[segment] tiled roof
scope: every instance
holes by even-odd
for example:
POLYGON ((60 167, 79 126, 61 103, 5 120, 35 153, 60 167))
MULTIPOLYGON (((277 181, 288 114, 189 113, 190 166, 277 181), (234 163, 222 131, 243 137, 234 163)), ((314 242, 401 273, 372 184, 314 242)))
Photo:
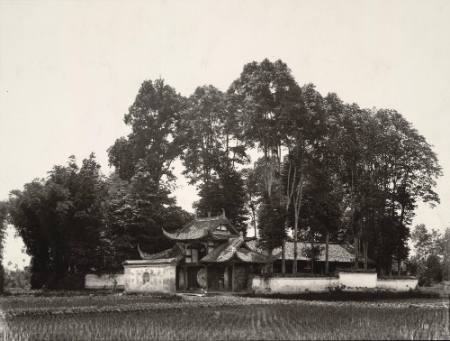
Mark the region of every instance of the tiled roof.
POLYGON ((180 229, 174 232, 168 232, 164 230, 163 231, 166 236, 167 237, 174 240, 196 240, 204 238, 210 234, 215 239, 222 240, 226 240, 231 237, 238 234, 238 233, 227 218, 222 215, 220 216, 204 218, 197 218, 184 226, 180 229), (226 226, 231 233, 215 231, 221 225, 226 226))
POLYGON ((242 238, 231 238, 225 243, 220 245, 214 249, 204 257, 200 260, 203 262, 223 262, 227 261, 233 257, 237 250, 237 248, 241 246, 243 242, 244 242, 242 238))
POLYGON ((169 249, 159 252, 160 253, 149 254, 145 252, 140 249, 139 244, 138 246, 138 251, 142 260, 157 261, 162 260, 173 259, 180 260, 184 256, 184 252, 180 246, 176 245, 169 249))
POLYGON ((201 262, 205 262, 220 263, 228 261, 235 256, 240 260, 244 262, 253 263, 268 263, 268 257, 262 254, 248 248, 245 243, 243 238, 230 238, 229 241, 217 247, 213 250, 207 255, 201 259, 201 262))
MULTIPOLYGON (((340 244, 330 243, 329 248, 328 257, 330 262, 341 262, 350 263, 354 261, 354 256, 340 244)), ((297 244, 297 251, 298 259, 303 260, 308 260, 305 254, 306 251, 311 248, 311 244, 302 242, 297 244)), ((287 242, 285 248, 285 255, 286 259, 293 260, 294 258, 294 242, 287 242)), ((326 247, 325 243, 319 243, 314 245, 320 248, 320 253, 317 259, 319 261, 325 262, 326 254, 326 247)), ((274 255, 279 254, 279 259, 281 259, 281 247, 274 250, 274 255)))
POLYGON ((269 259, 268 257, 262 254, 247 248, 240 248, 236 253, 237 258, 244 262, 253 263, 266 263, 270 260, 269 259))
MULTIPOLYGON (((338 262, 347 263, 354 262, 354 255, 347 249, 342 245, 334 243, 329 243, 329 262, 338 262)), ((305 251, 311 247, 311 243, 299 242, 297 244, 297 260, 306 261, 311 260, 305 256, 305 251)), ((285 247, 285 260, 294 260, 294 242, 286 242, 285 247)), ((325 262, 325 247, 326 247, 325 243, 315 243, 314 245, 320 248, 320 254, 316 261, 325 262)), ((262 252, 262 250, 258 247, 257 240, 246 243, 253 249, 262 252)), ((273 254, 277 259, 281 259, 281 246, 273 250, 273 254)))

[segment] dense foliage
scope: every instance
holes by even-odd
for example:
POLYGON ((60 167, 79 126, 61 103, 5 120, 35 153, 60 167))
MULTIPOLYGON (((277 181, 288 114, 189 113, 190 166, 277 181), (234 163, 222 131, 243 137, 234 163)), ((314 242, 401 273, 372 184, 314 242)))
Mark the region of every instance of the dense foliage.
MULTIPOLYGON (((231 86, 228 92, 233 100, 241 123, 239 136, 250 145, 256 145, 264 154, 259 163, 263 192, 260 197, 279 202, 286 211, 284 229, 292 230, 295 245, 301 230, 313 232, 308 235, 321 235, 324 240, 343 238, 354 243, 354 250, 357 255, 356 266, 364 259, 364 266, 368 266, 369 259, 374 261, 379 271, 390 272, 392 261, 406 259, 408 252, 407 241, 409 234, 409 227, 417 202, 422 200, 433 205, 440 202, 438 196, 434 191, 435 179, 442 174, 436 156, 424 138, 396 110, 380 109, 365 110, 354 104, 344 104, 335 93, 324 97, 310 84, 300 87, 293 78, 287 66, 281 61, 272 62, 265 60, 260 63, 253 62, 245 65, 242 74, 231 86)), ((283 234, 261 231, 263 242, 268 245, 282 245, 280 238, 283 234), (273 236, 274 240, 264 240, 273 236)), ((266 223, 260 225, 260 229, 272 229, 276 232, 281 226, 266 223)), ((266 213, 261 205, 260 216, 266 213)))
POLYGON ((103 260, 102 253, 104 249, 103 230, 103 213, 102 206, 106 193, 106 185, 102 176, 99 171, 100 167, 96 161, 93 154, 87 159, 83 160, 82 166, 78 167, 74 157, 70 158, 67 166, 55 166, 49 173, 47 179, 38 179, 25 185, 23 191, 12 191, 10 199, 9 212, 11 222, 16 228, 22 238, 31 257, 31 286, 36 287, 46 286, 51 287, 66 286, 65 278, 83 274, 94 269, 100 268, 103 260))
POLYGON ((184 174, 189 178, 191 183, 197 185, 199 192, 200 200, 194 206, 200 216, 213 215, 220 215, 224 209, 227 216, 236 227, 245 233, 246 227, 246 215, 244 181, 241 173, 237 167, 248 161, 245 144, 239 137, 239 133, 237 116, 229 97, 213 86, 209 85, 197 88, 189 98, 187 108, 182 116, 179 134, 183 149, 181 158, 185 167, 184 174))
MULTIPOLYGON (((163 236, 162 229, 173 230, 193 217, 180 208, 171 194, 174 188, 173 162, 180 159, 190 183, 196 185, 200 199, 193 205, 199 216, 222 214, 223 209, 228 218, 245 233, 249 221, 261 240, 262 245, 271 251, 291 238, 294 242, 294 257, 297 258, 297 242, 301 239, 312 242, 337 241, 352 243, 356 256, 355 267, 375 264, 379 272, 391 272, 393 260, 399 262, 408 257, 409 229, 418 201, 439 204, 439 197, 434 191, 436 178, 442 174, 436 156, 427 142, 401 114, 391 109, 364 109, 355 104, 344 103, 334 92, 323 97, 312 84, 299 85, 286 64, 279 60, 274 62, 266 60, 245 65, 239 77, 223 92, 211 85, 198 87, 190 97, 183 97, 161 79, 144 81, 124 118, 131 131, 127 136, 118 138, 108 151, 110 163, 115 171, 107 178, 103 177, 93 156, 85 160, 79 169, 72 157, 67 166, 55 166, 46 178, 26 184, 23 190, 11 192, 9 216, 21 235, 31 257, 32 286, 39 287, 45 285, 56 286, 66 275, 97 271, 119 270, 124 259, 137 257, 137 245, 149 252, 155 252, 171 245, 163 236), (249 155, 256 152, 259 156, 251 165, 249 155)), ((298 268, 294 260, 293 273, 298 268)))
POLYGON ((171 247, 170 241, 162 235, 162 227, 169 231, 178 228, 191 219, 189 214, 175 205, 175 200, 168 197, 168 192, 162 188, 155 185, 149 172, 139 166, 136 173, 129 182, 121 179, 116 175, 112 175, 109 180, 109 190, 105 206, 105 217, 106 221, 105 232, 109 246, 105 255, 105 265, 108 270, 121 271, 123 261, 127 259, 139 259, 137 246, 146 251, 155 252, 171 247))
POLYGON ((182 110, 184 106, 185 99, 160 79, 154 82, 150 81, 143 82, 134 102, 124 117, 124 122, 133 129, 128 136, 119 138, 108 151, 110 163, 116 168, 117 172, 122 179, 130 180, 136 173, 139 165, 147 170, 157 187, 164 178, 173 179, 171 164, 180 153, 180 145, 176 131, 179 124, 182 110))

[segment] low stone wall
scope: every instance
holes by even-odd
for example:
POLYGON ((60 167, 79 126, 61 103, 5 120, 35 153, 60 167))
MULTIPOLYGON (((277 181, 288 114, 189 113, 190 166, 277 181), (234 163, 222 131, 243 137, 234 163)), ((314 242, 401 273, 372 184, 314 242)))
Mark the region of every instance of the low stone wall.
POLYGON ((106 274, 102 275, 90 274, 85 275, 85 289, 107 289, 124 288, 124 274, 106 274))
POLYGON ((339 280, 339 285, 348 288, 357 289, 361 288, 368 289, 372 289, 377 287, 377 273, 351 272, 338 272, 339 280))
POLYGON ((338 278, 332 277, 272 277, 267 279, 260 277, 254 277, 252 281, 252 290, 256 293, 294 294, 308 292, 327 292, 330 288, 339 286, 339 282, 338 278))
POLYGON ((418 285, 418 279, 414 278, 406 279, 407 278, 403 279, 378 279, 377 282, 377 288, 392 291, 407 291, 416 289, 418 285))
POLYGON ((332 277, 273 277, 265 278, 258 276, 254 277, 252 281, 252 292, 259 294, 294 294, 308 292, 325 292, 334 288, 341 288, 344 290, 363 290, 380 289, 399 292, 403 292, 415 289, 419 280, 413 278, 407 279, 378 279, 376 273, 350 272, 339 272, 338 278, 332 277))

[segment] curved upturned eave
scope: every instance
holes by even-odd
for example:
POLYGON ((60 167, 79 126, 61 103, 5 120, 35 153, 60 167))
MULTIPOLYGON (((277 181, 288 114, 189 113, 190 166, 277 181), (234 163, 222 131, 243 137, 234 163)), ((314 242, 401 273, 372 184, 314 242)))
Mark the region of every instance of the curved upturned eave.
POLYGON ((168 232, 163 228, 162 227, 163 234, 168 238, 172 239, 176 239, 175 234, 173 233, 168 232))
POLYGON ((142 260, 145 260, 150 254, 147 253, 141 250, 139 243, 138 242, 137 249, 139 254, 142 260))
POLYGON ((177 233, 178 232, 172 233, 168 232, 164 229, 162 229, 164 235, 168 238, 172 240, 183 241, 189 241, 198 240, 203 238, 207 236, 207 233, 203 233, 195 238, 191 238, 183 237, 182 233, 177 233), (179 235, 181 234, 181 236, 179 235))

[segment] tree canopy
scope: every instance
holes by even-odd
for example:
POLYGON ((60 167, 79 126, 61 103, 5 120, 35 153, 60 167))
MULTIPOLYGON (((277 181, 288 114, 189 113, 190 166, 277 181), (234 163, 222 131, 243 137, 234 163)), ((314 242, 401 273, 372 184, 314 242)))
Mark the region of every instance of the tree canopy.
POLYGON ((108 177, 104 177, 93 155, 82 161, 80 168, 72 156, 66 166, 54 166, 45 179, 36 179, 24 185, 23 190, 12 191, 8 205, 0 204, 0 228, 7 210, 9 221, 16 226, 32 259, 32 286, 59 286, 64 277, 94 271, 118 270, 125 259, 138 257, 137 250, 138 245, 150 252, 157 252, 171 244, 163 237, 162 229, 175 230, 193 217, 179 207, 173 195, 176 183, 172 165, 177 158, 182 161, 184 174, 196 188, 200 198, 194 205, 198 215, 221 214, 223 209, 234 225, 245 232, 249 221, 258 232, 262 244, 270 250, 290 239, 294 240, 294 256, 296 260, 298 240, 351 242, 356 256, 355 267, 372 259, 380 272, 391 272, 393 261, 403 261, 408 255, 409 230, 416 206, 421 201, 434 205, 439 204, 439 195, 435 192, 436 180, 442 172, 432 146, 400 113, 392 109, 368 109, 344 102, 334 93, 320 94, 312 83, 299 86, 287 64, 280 60, 273 62, 265 60, 244 65, 242 72, 224 92, 211 85, 198 86, 192 95, 184 97, 161 79, 144 81, 124 118, 124 123, 131 128, 130 134, 118 138, 108 150, 109 161, 114 170, 108 177), (250 156, 257 149, 258 157, 251 163, 250 156))

